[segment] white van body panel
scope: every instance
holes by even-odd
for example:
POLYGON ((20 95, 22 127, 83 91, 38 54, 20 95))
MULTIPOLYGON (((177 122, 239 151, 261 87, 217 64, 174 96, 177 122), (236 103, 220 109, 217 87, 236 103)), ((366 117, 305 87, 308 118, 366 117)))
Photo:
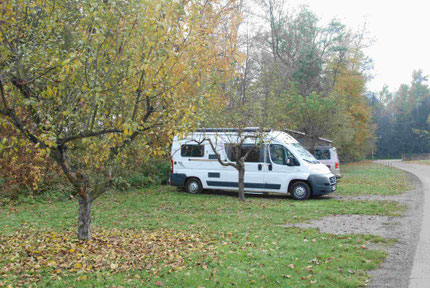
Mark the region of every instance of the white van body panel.
MULTIPOLYGON (((327 167, 315 160, 313 164, 304 159, 313 156, 301 147, 297 140, 284 132, 278 131, 270 131, 263 136, 264 142, 258 152, 258 162, 245 162, 245 192, 266 192, 286 194, 292 181, 300 180, 309 182, 312 187, 314 196, 332 192, 336 189, 336 183, 333 175, 327 167), (297 166, 292 166, 277 164, 273 161, 271 153, 275 146, 270 145, 278 145, 293 155, 297 161, 297 166)), ((171 176, 171 185, 182 186, 190 178, 198 178, 204 189, 217 189, 237 191, 238 171, 232 166, 223 166, 218 161, 212 147, 207 139, 211 141, 222 161, 229 161, 226 149, 227 144, 240 142, 236 132, 195 132, 188 135, 175 136, 172 146, 172 157, 173 172, 171 176), (187 148, 198 149, 193 152, 187 152, 187 148), (199 156, 189 156, 196 152, 199 156)), ((255 144, 253 139, 247 139, 243 146, 255 144)))

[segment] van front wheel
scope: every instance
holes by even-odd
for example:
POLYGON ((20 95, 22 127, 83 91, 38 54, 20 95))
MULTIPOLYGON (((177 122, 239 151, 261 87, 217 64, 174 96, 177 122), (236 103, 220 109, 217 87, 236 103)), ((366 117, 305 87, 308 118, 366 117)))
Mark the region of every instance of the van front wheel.
POLYGON ((300 181, 298 181, 293 184, 291 188, 291 193, 292 197, 296 200, 305 200, 309 198, 311 194, 311 191, 309 186, 307 183, 300 181))
POLYGON ((200 181, 196 178, 191 178, 186 182, 185 187, 186 192, 193 194, 197 194, 202 192, 203 189, 200 181))

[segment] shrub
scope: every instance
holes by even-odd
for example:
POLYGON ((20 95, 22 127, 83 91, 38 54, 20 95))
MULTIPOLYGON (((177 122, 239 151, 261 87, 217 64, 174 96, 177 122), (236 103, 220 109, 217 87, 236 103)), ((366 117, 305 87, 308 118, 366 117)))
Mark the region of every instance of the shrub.
POLYGON ((114 185, 116 189, 121 190, 126 190, 130 188, 142 188, 147 187, 153 185, 162 185, 167 184, 168 180, 168 175, 171 169, 169 161, 164 159, 151 159, 144 162, 137 161, 134 163, 129 163, 129 166, 122 170, 119 176, 114 179, 114 185))

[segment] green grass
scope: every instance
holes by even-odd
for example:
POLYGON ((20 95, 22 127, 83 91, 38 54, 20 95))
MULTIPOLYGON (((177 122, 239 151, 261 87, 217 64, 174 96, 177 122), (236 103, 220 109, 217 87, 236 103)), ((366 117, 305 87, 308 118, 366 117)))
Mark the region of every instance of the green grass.
MULTIPOLYGON (((53 277, 50 269, 41 270, 45 274, 38 286, 63 287, 67 286, 86 287, 124 286, 209 287, 352 287, 362 287, 369 278, 367 271, 376 268, 385 257, 385 252, 378 250, 369 250, 364 247, 375 242, 388 243, 382 238, 369 235, 332 235, 320 233, 314 229, 286 228, 280 225, 300 222, 335 214, 401 215, 404 208, 395 202, 381 201, 343 201, 322 198, 302 202, 294 201, 287 197, 261 196, 248 196, 246 203, 240 203, 234 193, 213 192, 197 195, 187 194, 171 187, 154 187, 143 190, 124 192, 113 192, 103 196, 93 204, 93 226, 105 229, 130 229, 150 231, 170 230, 203 235, 208 244, 208 249, 187 254, 185 269, 169 271, 166 267, 156 271, 148 270, 113 273, 109 270, 85 273, 86 279, 77 275, 69 275, 60 279, 53 277)), ((77 203, 71 200, 66 202, 24 204, 0 208, 0 227, 3 234, 11 234, 17 231, 55 231, 59 233, 75 229, 77 222, 77 203)), ((347 179, 358 179, 361 170, 376 171, 382 179, 391 179, 393 172, 366 164, 368 168, 344 170, 345 180, 339 183, 339 190, 353 196, 353 187, 347 179)), ((365 187, 381 195, 379 183, 365 187)), ((0 249, 0 266, 8 264, 0 249)), ((15 278, 9 275, 3 280, 17 283, 15 278)))
POLYGON ((369 161, 365 161, 341 166, 343 178, 340 180, 336 194, 348 196, 369 195, 395 195, 411 189, 407 176, 403 171, 391 167, 389 168, 379 164, 375 164, 369 161))
MULTIPOLYGON (((324 198, 305 201, 293 201, 289 197, 275 196, 248 196, 245 203, 239 202, 235 193, 211 192, 199 195, 188 194, 168 186, 162 186, 125 193, 114 192, 99 199, 93 205, 92 217, 93 225, 109 228, 137 229, 141 228, 150 229, 164 228, 181 229, 185 227, 189 229, 201 229, 207 227, 226 230, 237 230, 237 225, 243 223, 249 228, 253 227, 257 229, 264 223, 271 225, 279 225, 289 223, 296 223, 334 214, 348 214, 389 215, 393 216, 400 215, 402 209, 396 202, 382 201, 378 202, 364 201, 344 201, 324 198)), ((51 229, 59 231, 73 227, 77 222, 77 203, 71 200, 62 202, 24 204, 17 206, 8 206, 1 209, 0 222, 3 233, 10 233, 19 228, 30 226, 40 230, 51 229)))
POLYGON ((430 160, 412 160, 410 161, 406 161, 404 162, 415 164, 426 165, 430 165, 430 160))

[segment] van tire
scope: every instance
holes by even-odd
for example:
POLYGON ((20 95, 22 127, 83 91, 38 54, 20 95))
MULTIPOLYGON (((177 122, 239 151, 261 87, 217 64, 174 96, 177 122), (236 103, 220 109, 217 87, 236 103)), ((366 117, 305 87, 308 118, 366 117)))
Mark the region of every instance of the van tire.
POLYGON ((186 192, 193 194, 198 194, 202 192, 203 190, 203 188, 201 183, 199 179, 195 178, 191 178, 187 180, 184 187, 186 192))
POLYGON ((300 181, 296 181, 298 182, 293 183, 291 187, 291 191, 290 192, 292 197, 296 200, 301 200, 299 201, 307 200, 311 195, 311 190, 309 186, 306 182, 300 181))

